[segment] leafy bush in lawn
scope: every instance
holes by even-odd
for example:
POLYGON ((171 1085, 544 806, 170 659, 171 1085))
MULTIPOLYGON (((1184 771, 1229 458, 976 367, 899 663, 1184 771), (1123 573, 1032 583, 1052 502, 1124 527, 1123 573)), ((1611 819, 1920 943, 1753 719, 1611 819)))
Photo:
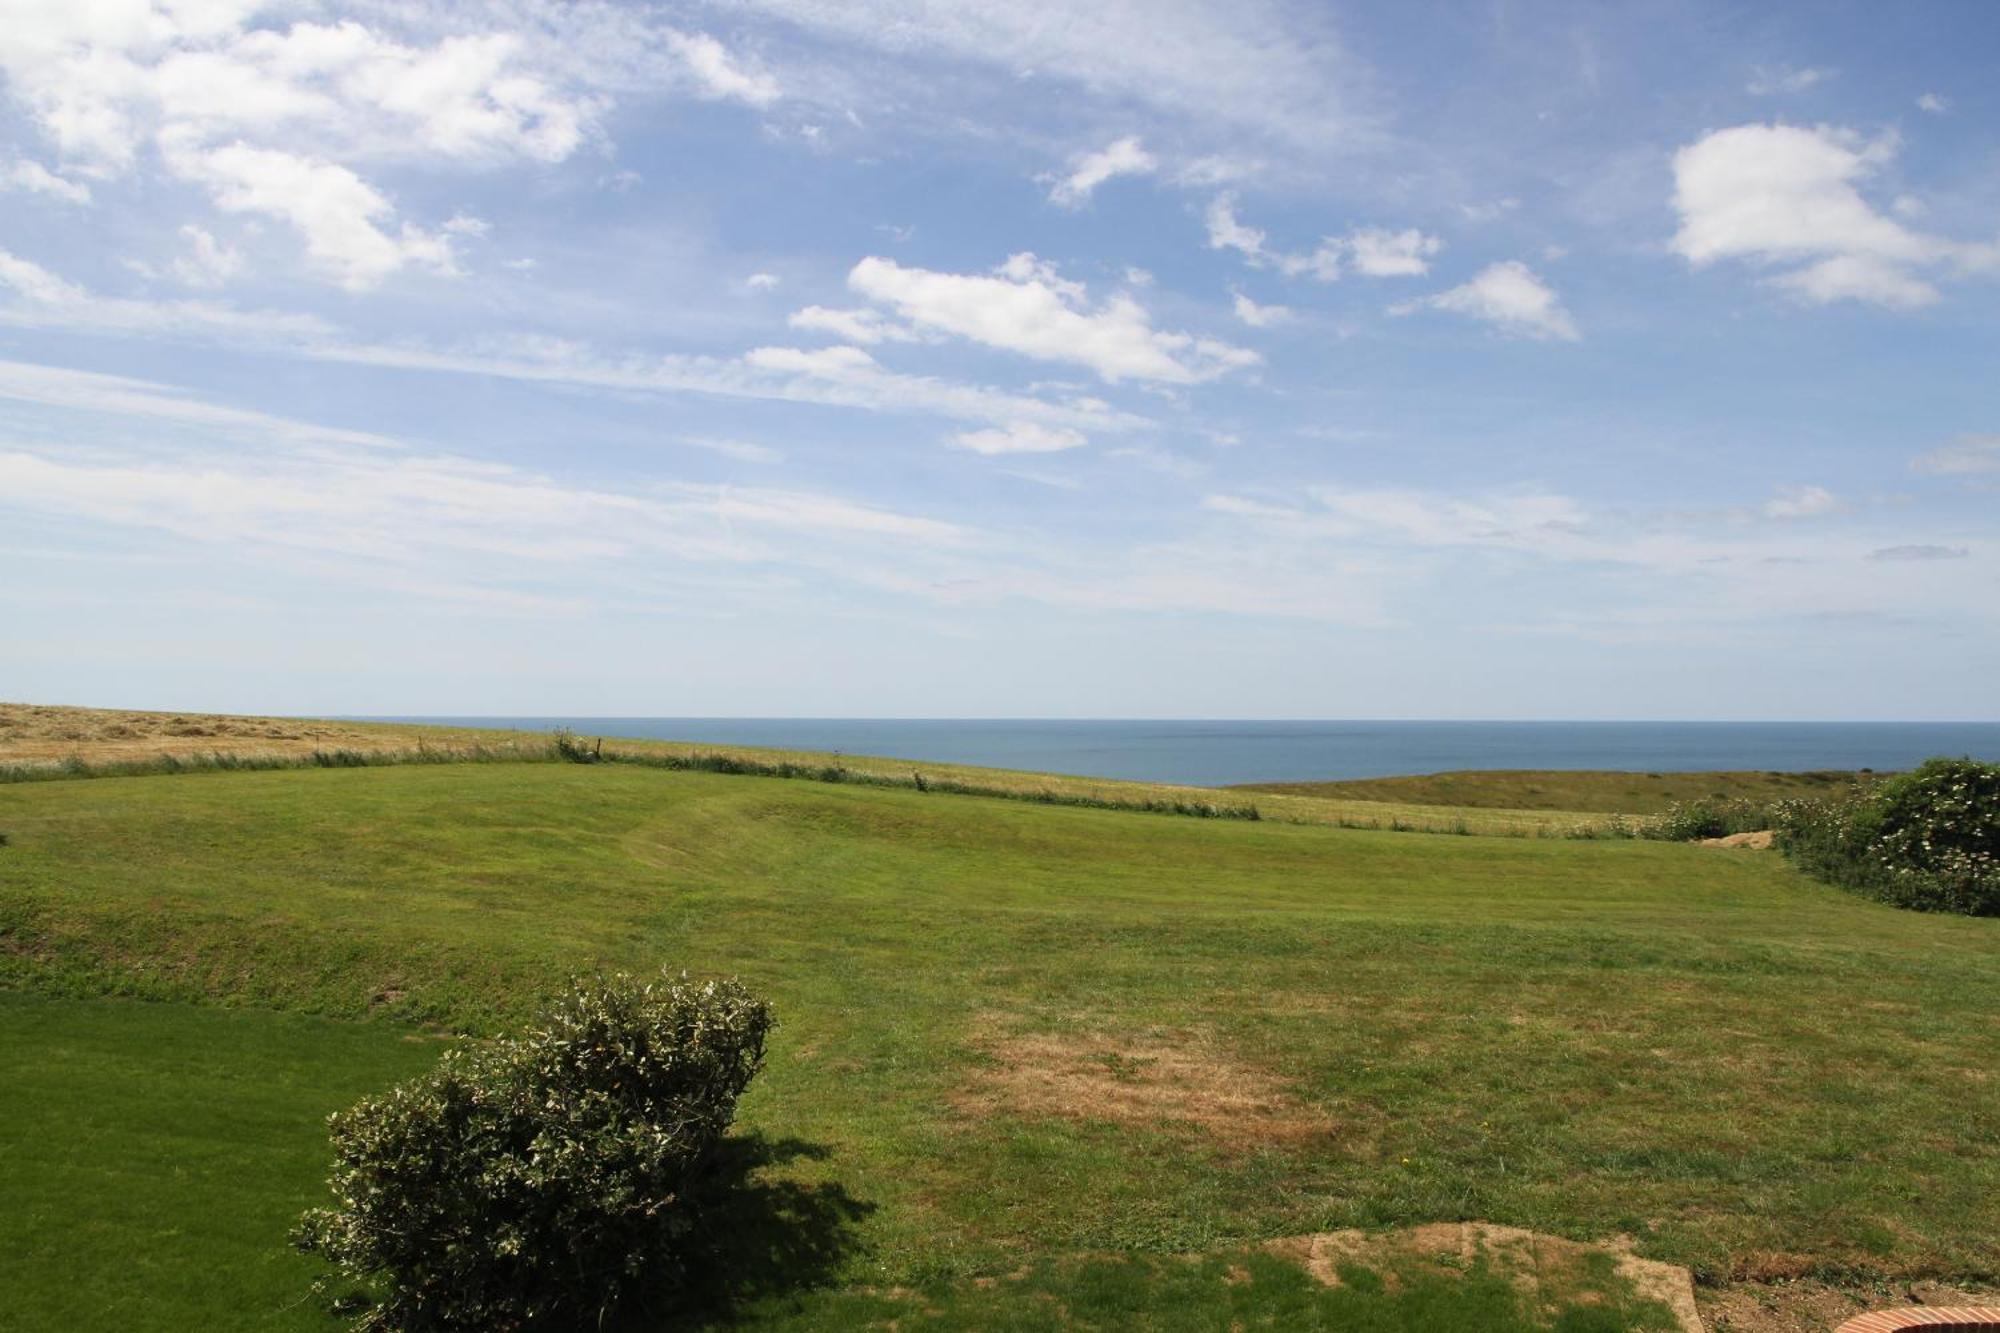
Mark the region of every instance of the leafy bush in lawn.
POLYGON ((738 1098, 760 1067, 772 1019, 768 1006, 735 982, 640 981, 622 976, 577 981, 526 1036, 447 1053, 433 1071, 332 1117, 334 1207, 307 1212, 293 1237, 299 1249, 322 1256, 369 1292, 359 1327, 378 1330, 493 1330, 595 1323, 639 1287, 656 1288, 697 1245, 701 1220, 689 1194, 732 1120, 738 1098))
POLYGON ((1914 770, 1841 798, 1784 802, 1777 811, 1781 846, 1799 866, 1815 876, 1904 907, 1978 915, 2000 915, 2000 764, 1943 758, 1930 760, 1914 770))

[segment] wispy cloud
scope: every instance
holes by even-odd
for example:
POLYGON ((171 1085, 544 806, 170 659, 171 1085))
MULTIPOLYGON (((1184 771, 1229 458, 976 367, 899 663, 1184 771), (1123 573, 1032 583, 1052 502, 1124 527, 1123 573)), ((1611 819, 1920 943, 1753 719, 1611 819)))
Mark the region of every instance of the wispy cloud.
POLYGON ((1099 186, 1116 177, 1151 174, 1159 165, 1156 158, 1145 150, 1137 136, 1128 136, 1113 142, 1101 150, 1078 155, 1071 160, 1068 172, 1055 180, 1049 194, 1050 201, 1062 207, 1077 208, 1088 203, 1099 186))
POLYGON ((1531 268, 1516 260, 1489 265, 1464 284, 1432 296, 1392 307, 1392 314, 1408 314, 1426 308, 1464 315, 1485 322, 1509 335, 1534 339, 1576 341, 1581 334, 1555 292, 1531 268))
POLYGON ((1127 379, 1190 385, 1259 363, 1257 353, 1214 339, 1155 329, 1145 308, 1131 294, 1115 294, 1099 305, 1091 305, 1084 285, 1061 277, 1053 266, 1028 253, 1017 253, 989 274, 961 274, 905 267, 890 259, 870 256, 854 266, 848 284, 858 294, 889 307, 909 323, 1040 360, 1082 365, 1113 382, 1127 379))
MULTIPOLYGON (((1069 430, 1124 431, 1146 423, 1144 418, 1089 398, 1051 399, 890 370, 858 347, 808 349, 766 346, 735 356, 643 356, 603 352, 574 342, 533 337, 492 337, 473 347, 442 348, 355 340, 314 316, 265 311, 243 311, 224 304, 190 300, 158 301, 98 296, 32 263, 0 250, 0 293, 11 289, 16 299, 0 304, 0 323, 132 335, 170 334, 252 344, 260 351, 318 360, 646 393, 692 393, 726 398, 767 399, 1007 425, 1022 421, 1069 430)), ((1199 356, 1207 345, 1156 333, 1169 351, 1186 346, 1199 356)))
POLYGON ((976 0, 854 0, 836 5, 811 0, 744 0, 748 7, 815 31, 882 52, 897 61, 964 62, 1012 77, 1034 77, 1116 101, 1137 102, 1157 113, 1303 145, 1333 145, 1371 132, 1375 119, 1365 100, 1363 67, 1346 49, 1325 13, 1259 0, 1219 8, 1170 0, 1113 0, 1065 9, 1058 18, 1031 6, 996 5, 976 0))
POLYGON ((17 361, 0 361, 0 398, 50 407, 108 414, 215 429, 298 445, 316 444, 385 449, 402 448, 397 440, 377 433, 328 427, 291 418, 209 402, 175 387, 132 378, 17 361))
POLYGON ((1429 271, 1429 260, 1443 248, 1442 240, 1412 227, 1398 230, 1376 227, 1357 228, 1342 236, 1325 236, 1309 251, 1286 252, 1270 248, 1265 230, 1245 224, 1237 214, 1237 196, 1227 192, 1212 199, 1206 214, 1209 248, 1236 250, 1253 266, 1274 268, 1288 276, 1308 276, 1323 282, 1335 281, 1346 270, 1371 278, 1421 276, 1429 271))
POLYGON ((318 316, 302 313, 237 309, 233 306, 198 300, 161 301, 98 296, 34 263, 0 248, 0 295, 11 293, 12 299, 0 303, 0 323, 23 327, 64 328, 107 333, 147 335, 176 334, 217 337, 266 337, 291 343, 332 333, 331 326, 318 316))
POLYGON ((1836 77, 1839 71, 1829 68, 1811 67, 1801 68, 1785 65, 1768 67, 1756 67, 1745 89, 1752 95, 1765 96, 1795 94, 1803 92, 1836 77))
POLYGON ((1911 464, 1919 472, 1962 475, 2000 472, 2000 434, 1964 434, 1948 444, 1918 456, 1911 464))

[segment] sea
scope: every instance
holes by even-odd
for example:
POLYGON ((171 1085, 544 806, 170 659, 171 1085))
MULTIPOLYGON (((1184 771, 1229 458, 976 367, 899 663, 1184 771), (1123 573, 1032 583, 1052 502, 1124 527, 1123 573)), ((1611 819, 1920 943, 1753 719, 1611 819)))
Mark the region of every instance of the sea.
POLYGON ((1473 769, 1593 769, 1643 771, 1756 770, 1901 770, 1938 754, 2000 761, 2000 722, 1321 721, 578 717, 401 717, 366 719, 549 731, 562 727, 588 737, 663 739, 828 752, 1188 785, 1337 780, 1473 769))

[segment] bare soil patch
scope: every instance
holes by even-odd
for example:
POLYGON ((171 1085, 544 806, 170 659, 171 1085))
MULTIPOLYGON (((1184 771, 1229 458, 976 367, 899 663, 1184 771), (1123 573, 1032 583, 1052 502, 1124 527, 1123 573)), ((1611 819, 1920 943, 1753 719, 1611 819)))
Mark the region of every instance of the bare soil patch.
POLYGON ((986 1061, 954 1100, 961 1111, 977 1115, 1002 1114, 1184 1129, 1221 1144, 1248 1147, 1322 1140, 1335 1136, 1337 1124, 1301 1100, 1281 1078, 1234 1055, 1205 1033, 1042 1034, 1001 1036, 978 1043, 986 1061))

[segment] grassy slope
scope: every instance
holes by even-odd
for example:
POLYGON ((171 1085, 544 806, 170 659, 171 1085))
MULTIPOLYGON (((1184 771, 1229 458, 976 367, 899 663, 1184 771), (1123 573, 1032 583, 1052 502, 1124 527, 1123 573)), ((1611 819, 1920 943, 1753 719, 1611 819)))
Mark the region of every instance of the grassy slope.
POLYGON ((1021 1259, 1073 1251, 1186 1252, 1323 1229, 1476 1217, 1586 1238, 1630 1231, 1646 1252, 1718 1275, 1810 1271, 1993 1277, 1990 1237, 2000 1228, 2000 1113, 1976 1089, 2000 1063, 2000 923, 1903 914, 1804 882, 1775 857, 1657 844, 1437 837, 1194 820, 809 783, 606 767, 491 765, 196 775, 0 786, 0 980, 33 991, 230 1000, 337 1015, 411 1014, 479 1027, 512 1021, 565 970, 600 963, 739 972, 776 999, 786 1024, 744 1115, 753 1131, 819 1145, 781 1169, 790 1179, 837 1183, 868 1207, 848 1276, 885 1284, 1012 1270, 1021 1259), (1329 1129, 1305 1140, 1231 1143, 1163 1124, 1117 1126, 965 1107, 994 1040, 1022 1033, 1135 1044, 1178 1042, 1280 1078, 1329 1129))
POLYGON ((1227 790, 1351 801, 1379 801, 1406 805, 1612 813, 1646 815, 1662 812, 1673 802, 1714 798, 1765 801, 1826 794, 1866 776, 1849 772, 1766 772, 1732 771, 1644 773, 1583 770, 1475 770, 1412 776, 1325 782, 1243 784, 1227 790))
MULTIPOLYGON (((10 765, 46 769, 75 758, 95 765, 141 761, 158 756, 285 755, 303 759, 317 750, 350 750, 393 755, 422 745, 446 751, 475 747, 546 757, 551 738, 537 733, 401 724, 383 724, 217 715, 152 713, 0 703, 0 781, 6 780, 10 765)), ((1045 792, 1121 804, 1222 800, 1213 789, 988 768, 883 757, 641 739, 606 738, 612 751, 645 756, 727 756, 762 764, 837 765, 858 773, 908 782, 913 773, 999 792, 1030 795, 1045 792)), ((1520 835, 1558 834, 1595 821, 1589 812, 1537 809, 1445 808, 1433 803, 1266 793, 1254 802, 1268 819, 1305 823, 1520 835)))

